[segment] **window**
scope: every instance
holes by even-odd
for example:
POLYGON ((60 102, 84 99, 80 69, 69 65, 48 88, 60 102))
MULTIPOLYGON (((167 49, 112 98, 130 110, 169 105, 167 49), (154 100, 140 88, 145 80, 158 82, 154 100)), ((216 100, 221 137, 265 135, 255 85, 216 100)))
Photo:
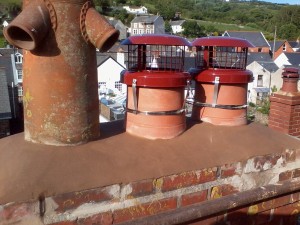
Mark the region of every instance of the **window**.
POLYGON ((144 33, 142 29, 140 29, 139 32, 139 34, 143 34, 144 33))
POLYGON ((137 28, 138 26, 137 22, 136 24, 135 22, 133 25, 134 28, 137 28))
POLYGON ((21 55, 18 51, 15 55, 15 63, 20 64, 22 63, 23 55, 22 57, 22 53, 21 55))
POLYGON ((120 81, 116 81, 115 84, 115 88, 119 90, 121 93, 122 91, 122 83, 120 81))
POLYGON ((286 51, 286 46, 287 45, 283 44, 283 51, 286 51))
POLYGON ((18 80, 22 80, 23 75, 23 71, 21 70, 17 70, 18 80))
POLYGON ((262 48, 258 48, 258 52, 262 52, 262 48))
POLYGON ((23 96, 23 88, 24 87, 20 86, 18 88, 18 96, 21 97, 23 96))
POLYGON ((137 34, 137 30, 135 28, 133 31, 133 34, 137 34))
POLYGON ((263 75, 258 75, 257 83, 257 87, 263 87, 263 75))

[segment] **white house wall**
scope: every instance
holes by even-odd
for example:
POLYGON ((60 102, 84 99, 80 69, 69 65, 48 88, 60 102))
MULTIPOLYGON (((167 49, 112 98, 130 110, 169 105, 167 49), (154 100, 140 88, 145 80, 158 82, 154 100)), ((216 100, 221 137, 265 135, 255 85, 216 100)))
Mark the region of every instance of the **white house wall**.
POLYGON ((284 66, 285 65, 291 65, 288 60, 288 59, 284 53, 281 53, 274 61, 275 64, 280 68, 284 66))
POLYGON ((249 83, 248 86, 248 91, 249 95, 248 100, 251 102, 256 103, 257 93, 255 89, 253 88, 269 88, 270 86, 270 76, 272 76, 269 71, 265 70, 259 63, 255 62, 254 62, 247 66, 248 71, 249 70, 252 71, 254 79, 253 82, 249 83), (258 80, 258 75, 262 75, 263 77, 263 85, 259 87, 257 86, 258 80))
POLYGON ((115 82, 120 81, 120 74, 124 69, 124 68, 111 58, 110 58, 107 60, 97 68, 98 79, 98 83, 101 82, 105 82, 106 84, 106 88, 108 88, 114 90, 115 88, 115 82))

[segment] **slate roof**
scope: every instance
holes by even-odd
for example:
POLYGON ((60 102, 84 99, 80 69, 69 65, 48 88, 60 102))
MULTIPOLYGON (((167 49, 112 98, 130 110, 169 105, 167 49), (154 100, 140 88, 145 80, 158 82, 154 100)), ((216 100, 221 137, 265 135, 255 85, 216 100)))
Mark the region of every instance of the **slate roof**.
POLYGON ((238 38, 242 38, 247 40, 253 44, 254 46, 259 47, 270 47, 267 41, 264 36, 261 32, 247 31, 225 31, 224 36, 234 37, 238 38))
POLYGON ((5 70, 2 70, 2 72, 0 67, 0 120, 3 119, 11 119, 12 117, 8 90, 6 74, 5 75, 5 70))
POLYGON ((131 22, 132 23, 152 23, 157 19, 160 17, 156 15, 138 15, 140 16, 136 16, 131 22))
MULTIPOLYGON (((276 51, 287 41, 275 41, 275 51, 276 51)), ((269 44, 271 48, 271 51, 273 51, 274 43, 274 41, 270 41, 269 44)))
POLYGON ((299 67, 300 65, 300 53, 286 53, 288 52, 284 53, 288 59, 289 63, 293 66, 299 67))
POLYGON ((178 20, 174 21, 170 21, 170 25, 173 26, 178 26, 182 25, 185 21, 186 20, 178 20))
POLYGON ((12 65, 11 56, 9 55, 5 55, 7 56, 0 56, 0 67, 4 68, 5 69, 5 73, 7 78, 7 83, 8 83, 10 87, 11 85, 11 83, 14 82, 14 78, 12 65))
POLYGON ((247 65, 248 65, 254 62, 254 61, 258 63, 264 68, 270 72, 274 72, 278 70, 279 68, 274 62, 271 57, 268 53, 248 53, 247 60, 247 65))
POLYGON ((290 46, 293 48, 300 48, 300 42, 296 41, 289 41, 290 46))

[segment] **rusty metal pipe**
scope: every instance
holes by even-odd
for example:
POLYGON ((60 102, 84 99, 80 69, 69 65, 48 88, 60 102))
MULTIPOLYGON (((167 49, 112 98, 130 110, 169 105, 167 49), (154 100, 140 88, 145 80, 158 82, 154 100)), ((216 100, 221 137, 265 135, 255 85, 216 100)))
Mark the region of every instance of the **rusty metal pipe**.
POLYGON ((51 27, 51 23, 49 11, 43 1, 39 0, 34 0, 19 14, 4 30, 4 35, 7 40, 13 45, 20 48, 27 50, 34 50, 38 45, 45 37, 51 27))
POLYGON ((288 194, 300 190, 300 178, 295 179, 287 181, 277 184, 269 185, 242 192, 237 193, 232 195, 225 196, 221 198, 213 200, 209 200, 205 202, 181 208, 151 216, 127 222, 121 223, 118 225, 165 225, 178 224, 214 215, 221 213, 225 213, 226 211, 241 207, 258 202, 262 201, 279 196, 288 194))

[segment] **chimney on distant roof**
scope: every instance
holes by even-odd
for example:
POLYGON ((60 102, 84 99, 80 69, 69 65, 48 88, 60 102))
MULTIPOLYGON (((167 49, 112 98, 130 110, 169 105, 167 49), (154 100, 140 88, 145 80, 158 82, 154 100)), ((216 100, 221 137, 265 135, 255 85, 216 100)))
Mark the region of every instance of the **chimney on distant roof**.
POLYGON ((297 87, 297 84, 299 80, 299 69, 295 68, 285 68, 282 74, 283 81, 283 85, 281 89, 277 92, 273 94, 270 98, 271 105, 270 106, 269 123, 269 127, 273 129, 293 136, 300 137, 300 93, 297 87))

